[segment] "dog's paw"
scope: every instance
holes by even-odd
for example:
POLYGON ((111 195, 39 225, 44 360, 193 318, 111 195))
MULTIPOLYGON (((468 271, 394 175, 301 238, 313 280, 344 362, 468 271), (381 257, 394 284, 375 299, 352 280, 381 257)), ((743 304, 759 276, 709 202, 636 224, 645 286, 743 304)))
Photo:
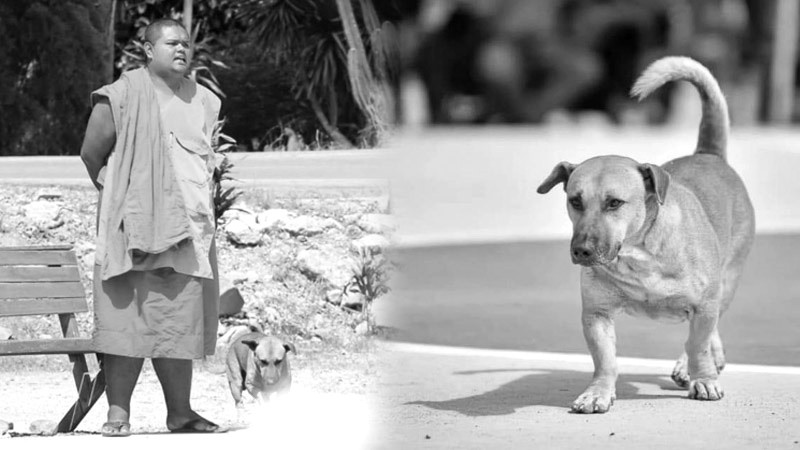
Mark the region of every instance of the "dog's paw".
POLYGON ((677 360, 672 372, 671 377, 675 384, 680 387, 685 389, 689 387, 690 383, 690 378, 688 370, 688 359, 685 353, 677 360))
POLYGON ((691 380, 690 384, 688 397, 692 399, 705 400, 721 400, 724 396, 724 392, 721 385, 717 379, 698 379, 696 380, 691 380))
POLYGON ((572 412, 579 413, 604 413, 608 411, 613 404, 616 398, 614 389, 595 386, 590 386, 574 401, 571 408, 572 412))

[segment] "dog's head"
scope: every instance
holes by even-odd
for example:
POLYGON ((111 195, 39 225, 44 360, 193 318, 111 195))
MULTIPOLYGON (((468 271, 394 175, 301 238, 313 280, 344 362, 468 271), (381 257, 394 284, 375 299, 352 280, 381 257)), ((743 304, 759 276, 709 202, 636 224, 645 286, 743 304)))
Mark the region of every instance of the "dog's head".
POLYGON ((286 343, 276 337, 266 336, 262 336, 257 339, 243 339, 242 344, 246 345, 252 351, 256 367, 265 383, 269 385, 277 383, 280 380, 283 367, 287 363, 286 358, 289 351, 296 353, 295 345, 291 343, 286 343))
POLYGON ((645 224, 648 213, 664 203, 670 179, 669 174, 660 167, 648 164, 640 164, 631 159, 617 156, 603 156, 590 159, 578 165, 562 162, 557 165, 536 191, 541 194, 548 193, 556 184, 564 183, 569 217, 573 224, 573 233, 570 250, 573 263, 588 266, 608 264, 615 259, 625 239, 637 233, 645 224))

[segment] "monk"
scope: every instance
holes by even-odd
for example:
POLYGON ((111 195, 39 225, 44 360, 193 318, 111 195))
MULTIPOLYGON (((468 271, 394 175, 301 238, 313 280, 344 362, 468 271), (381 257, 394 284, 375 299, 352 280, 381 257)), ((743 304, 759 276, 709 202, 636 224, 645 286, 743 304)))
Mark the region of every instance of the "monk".
POLYGON ((209 90, 186 77, 191 57, 188 32, 179 22, 165 18, 149 24, 145 33, 146 66, 123 73, 118 80, 91 93, 92 109, 80 154, 92 181, 99 191, 96 250, 93 284, 95 328, 92 336, 95 349, 102 357, 107 382, 108 414, 100 432, 105 436, 130 436, 130 401, 145 358, 150 358, 163 390, 167 410, 166 427, 173 432, 215 432, 219 427, 194 411, 190 405, 192 361, 214 353, 218 320, 219 289, 214 235, 215 225, 212 191, 212 174, 216 163, 211 141, 220 108, 220 100, 209 90))

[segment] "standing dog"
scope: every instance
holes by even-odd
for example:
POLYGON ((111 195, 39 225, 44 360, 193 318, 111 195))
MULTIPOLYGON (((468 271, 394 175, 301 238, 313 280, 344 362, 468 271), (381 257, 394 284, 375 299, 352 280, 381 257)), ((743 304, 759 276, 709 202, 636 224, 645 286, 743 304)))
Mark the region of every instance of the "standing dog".
POLYGON ((236 404, 237 408, 242 406, 242 393, 245 389, 255 398, 265 402, 274 393, 283 394, 288 392, 291 387, 292 380, 288 352, 296 352, 295 346, 291 343, 286 343, 275 337, 268 336, 258 332, 248 332, 236 338, 228 351, 227 357, 226 372, 232 395, 236 404))
POLYGON ((669 317, 690 321, 690 330, 684 353, 676 364, 672 377, 679 386, 688 387, 690 399, 720 400, 724 392, 717 378, 726 363, 717 327, 719 319, 731 302, 754 238, 755 219, 752 206, 743 182, 726 161, 726 147, 729 128, 727 105, 716 80, 704 66, 686 57, 667 57, 657 61, 647 68, 634 85, 632 95, 642 99, 667 82, 686 79, 696 87, 702 99, 702 116, 697 147, 693 155, 675 159, 660 167, 619 156, 599 156, 577 165, 559 163, 536 191, 544 195, 559 183, 564 183, 569 217, 574 226, 570 249, 573 263, 581 265, 582 320, 583 330, 595 367, 592 382, 572 405, 572 411, 585 413, 606 412, 614 402, 617 374, 614 317, 618 311, 644 314, 652 318, 669 317))

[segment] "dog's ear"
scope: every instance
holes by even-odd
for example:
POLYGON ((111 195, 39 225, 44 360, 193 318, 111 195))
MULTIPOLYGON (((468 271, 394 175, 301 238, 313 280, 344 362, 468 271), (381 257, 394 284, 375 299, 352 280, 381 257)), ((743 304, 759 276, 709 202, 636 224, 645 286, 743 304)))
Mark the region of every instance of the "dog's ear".
POLYGON ((297 352, 294 344, 292 343, 284 343, 284 348, 286 352, 292 351, 293 353, 297 354, 297 352))
POLYGON ((553 169, 551 173, 542 183, 537 189, 538 194, 543 194, 547 193, 556 185, 563 182, 565 185, 576 166, 576 165, 566 162, 559 162, 553 169))
POLYGON ((663 205, 670 182, 670 175, 662 168, 658 166, 650 164, 641 164, 639 168, 643 176, 647 192, 655 194, 658 203, 663 205))
POLYGON ((247 339, 241 341, 242 343, 243 344, 250 348, 250 350, 255 351, 258 345, 258 340, 247 339))

